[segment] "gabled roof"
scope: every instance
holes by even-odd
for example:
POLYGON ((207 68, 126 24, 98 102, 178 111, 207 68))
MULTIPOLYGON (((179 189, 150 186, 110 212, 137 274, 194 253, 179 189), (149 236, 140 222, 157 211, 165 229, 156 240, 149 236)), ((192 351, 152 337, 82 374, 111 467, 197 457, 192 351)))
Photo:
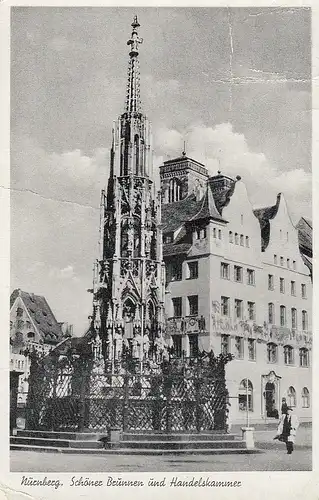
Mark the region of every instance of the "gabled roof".
POLYGON ((269 221, 275 217, 278 211, 280 203, 281 197, 281 192, 277 196, 277 200, 275 205, 267 207, 252 210, 254 214, 258 219, 260 224, 261 230, 261 244, 262 250, 265 250, 268 246, 270 234, 270 223, 269 221))
POLYGON ((15 289, 12 293, 10 299, 10 308, 12 307, 17 297, 20 296, 33 322, 42 338, 44 343, 59 343, 63 338, 63 333, 60 326, 57 321, 46 300, 43 296, 37 295, 23 291, 19 289, 15 289))
POLYGON ((215 192, 213 194, 215 205, 219 213, 222 214, 222 212, 223 208, 229 204, 231 197, 233 194, 235 190, 236 182, 234 181, 231 186, 230 188, 215 192))
POLYGON ((217 209, 215 203, 213 195, 210 186, 207 186, 206 192, 203 198, 201 206, 199 211, 189 220, 190 222, 208 219, 208 220, 213 219, 223 221, 223 219, 217 209))
POLYGON ((301 252, 306 254, 308 257, 312 257, 312 240, 313 234, 312 221, 306 217, 302 217, 299 221, 297 225, 298 233, 299 244, 301 252))
POLYGON ((175 243, 170 243, 168 244, 164 244, 163 247, 163 256, 164 258, 169 256, 187 254, 190 249, 193 245, 190 243, 179 243, 173 244, 175 243))
POLYGON ((164 204, 162 206, 162 222, 163 234, 174 231, 181 227, 185 222, 189 220, 198 213, 204 200, 197 201, 195 196, 196 195, 192 194, 183 200, 176 202, 164 204))

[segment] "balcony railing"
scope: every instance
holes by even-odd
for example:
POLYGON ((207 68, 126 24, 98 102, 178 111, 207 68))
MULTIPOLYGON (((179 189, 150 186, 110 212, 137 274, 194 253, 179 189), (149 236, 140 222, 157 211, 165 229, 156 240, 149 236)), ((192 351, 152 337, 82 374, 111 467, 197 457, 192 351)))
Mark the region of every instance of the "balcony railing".
POLYGON ((168 318, 167 323, 167 331, 170 335, 181 334, 204 333, 206 332, 206 322, 204 316, 186 316, 184 317, 174 317, 168 318))

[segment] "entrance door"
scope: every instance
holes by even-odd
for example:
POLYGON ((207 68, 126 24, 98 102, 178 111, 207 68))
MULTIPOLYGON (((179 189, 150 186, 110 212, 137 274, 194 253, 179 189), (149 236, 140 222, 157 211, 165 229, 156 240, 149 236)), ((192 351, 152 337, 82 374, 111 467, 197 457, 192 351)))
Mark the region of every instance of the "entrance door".
POLYGON ((276 408, 276 391, 275 384, 271 382, 267 382, 265 387, 265 391, 264 395, 265 399, 266 417, 273 417, 278 418, 278 411, 276 408))

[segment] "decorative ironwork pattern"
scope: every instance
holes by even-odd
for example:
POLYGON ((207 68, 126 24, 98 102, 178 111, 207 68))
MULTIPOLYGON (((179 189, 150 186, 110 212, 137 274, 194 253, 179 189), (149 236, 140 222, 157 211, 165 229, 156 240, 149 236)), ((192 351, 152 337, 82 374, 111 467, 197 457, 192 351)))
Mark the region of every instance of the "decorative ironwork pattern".
POLYGON ((91 357, 81 357, 72 355, 40 357, 36 352, 30 354, 31 359, 30 386, 27 404, 27 428, 37 430, 67 430, 71 431, 96 430, 103 430, 113 427, 119 427, 126 431, 181 431, 222 430, 226 428, 227 401, 228 395, 225 383, 224 366, 231 356, 220 356, 216 358, 211 354, 201 353, 197 359, 179 361, 171 359, 140 371, 131 363, 124 364, 118 373, 106 373, 94 361, 91 357))

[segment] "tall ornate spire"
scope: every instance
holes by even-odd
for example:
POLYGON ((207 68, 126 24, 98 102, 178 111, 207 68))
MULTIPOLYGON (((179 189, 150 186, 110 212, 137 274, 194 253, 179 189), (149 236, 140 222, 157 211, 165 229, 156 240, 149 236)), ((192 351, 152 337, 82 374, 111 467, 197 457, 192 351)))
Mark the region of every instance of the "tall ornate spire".
POLYGON ((140 95, 140 76, 138 54, 139 54, 138 50, 139 46, 143 41, 138 35, 138 29, 140 25, 137 19, 137 16, 135 16, 132 24, 132 31, 131 38, 126 42, 130 47, 129 57, 130 56, 128 72, 127 94, 126 99, 126 107, 125 111, 129 114, 135 113, 139 113, 141 108, 140 95))

